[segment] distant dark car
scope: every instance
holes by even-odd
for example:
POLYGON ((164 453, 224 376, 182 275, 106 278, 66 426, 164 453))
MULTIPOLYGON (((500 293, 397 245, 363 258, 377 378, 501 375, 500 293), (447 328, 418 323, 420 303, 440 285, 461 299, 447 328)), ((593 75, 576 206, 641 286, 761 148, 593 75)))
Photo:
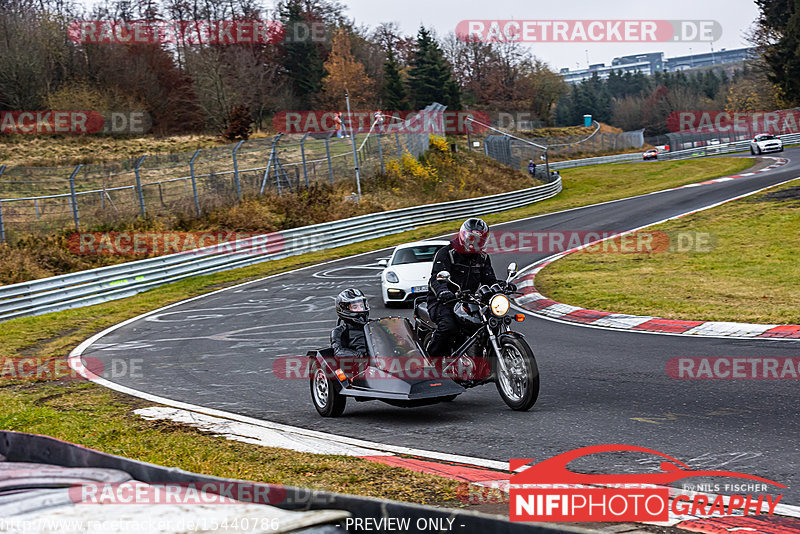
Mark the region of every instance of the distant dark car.
POLYGON ((658 151, 654 149, 652 149, 643 153, 643 160, 649 160, 658 159, 658 151))

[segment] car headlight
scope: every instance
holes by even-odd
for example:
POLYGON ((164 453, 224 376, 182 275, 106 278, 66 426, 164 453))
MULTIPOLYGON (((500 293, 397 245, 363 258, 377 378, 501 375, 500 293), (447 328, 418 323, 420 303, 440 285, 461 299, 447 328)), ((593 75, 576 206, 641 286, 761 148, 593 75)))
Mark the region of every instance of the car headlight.
POLYGON ((489 305, 492 312, 496 317, 501 317, 506 315, 510 307, 510 303, 508 298, 504 295, 498 294, 491 298, 489 305))
POLYGON ((386 281, 390 283, 398 283, 399 279, 397 275, 392 271, 387 271, 385 275, 386 281))

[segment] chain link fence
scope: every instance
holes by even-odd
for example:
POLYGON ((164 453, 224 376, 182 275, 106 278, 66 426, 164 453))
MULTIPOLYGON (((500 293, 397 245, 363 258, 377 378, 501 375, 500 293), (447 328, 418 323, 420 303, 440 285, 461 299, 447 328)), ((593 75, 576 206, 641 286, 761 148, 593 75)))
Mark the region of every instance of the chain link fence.
MULTIPOLYGON (((205 211, 219 206, 232 205, 248 196, 289 192, 314 183, 339 183, 351 181, 355 192, 355 162, 357 158, 362 180, 384 172, 386 161, 399 158, 406 152, 417 158, 428 148, 431 134, 443 134, 443 128, 430 128, 424 134, 393 131, 357 133, 351 137, 337 138, 331 133, 277 136, 240 142, 236 144, 190 152, 163 154, 146 154, 128 160, 68 167, 0 167, 0 243, 24 234, 44 234, 70 227, 77 229, 129 220, 138 216, 187 214, 199 216, 205 211)), ((422 111, 441 112, 445 106, 434 104, 422 111)))
POLYGON ((532 162, 535 176, 544 181, 549 180, 546 170, 546 161, 551 162, 569 158, 573 154, 614 151, 632 148, 641 148, 644 143, 643 129, 629 132, 613 133, 603 133, 598 131, 589 136, 534 137, 526 139, 529 143, 504 135, 481 135, 471 134, 468 142, 472 150, 481 150, 488 156, 505 165, 528 173, 532 162), (547 147, 547 156, 544 149, 539 147, 547 147))

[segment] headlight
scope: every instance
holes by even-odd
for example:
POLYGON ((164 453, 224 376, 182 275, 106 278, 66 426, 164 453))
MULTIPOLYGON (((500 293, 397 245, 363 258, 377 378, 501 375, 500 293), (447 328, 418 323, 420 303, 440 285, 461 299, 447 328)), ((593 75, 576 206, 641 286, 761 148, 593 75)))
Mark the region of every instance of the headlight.
POLYGON ((387 282, 392 283, 398 283, 399 279, 397 275, 392 271, 387 271, 385 277, 387 282))
POLYGON ((505 316, 508 311, 510 307, 510 303, 508 298, 504 295, 498 294, 491 298, 489 305, 492 312, 495 316, 500 317, 505 316))

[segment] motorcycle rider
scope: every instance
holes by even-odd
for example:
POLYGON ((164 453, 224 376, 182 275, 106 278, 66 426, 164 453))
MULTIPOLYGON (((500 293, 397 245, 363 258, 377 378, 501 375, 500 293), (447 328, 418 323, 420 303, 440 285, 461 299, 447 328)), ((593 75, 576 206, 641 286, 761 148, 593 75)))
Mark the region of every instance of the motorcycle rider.
MULTIPOLYGON (((447 282, 435 279, 440 271, 449 271, 451 281, 459 285, 462 290, 473 292, 480 286, 498 283, 504 286, 506 282, 496 279, 489 255, 484 251, 489 234, 489 227, 481 218, 470 218, 463 223, 457 236, 452 239, 449 244, 438 250, 434 258, 427 299, 428 313, 437 326, 426 350, 431 357, 442 357, 450 355, 453 342, 457 336, 458 328, 453 306, 455 295, 452 290, 453 286, 447 282)), ((508 284, 508 290, 516 291, 515 284, 508 284)))
POLYGON ((331 346, 336 357, 355 357, 364 358, 368 356, 364 327, 369 320, 369 307, 367 299, 363 292, 355 288, 347 288, 338 294, 335 301, 336 312, 339 318, 337 325, 331 332, 331 346))

